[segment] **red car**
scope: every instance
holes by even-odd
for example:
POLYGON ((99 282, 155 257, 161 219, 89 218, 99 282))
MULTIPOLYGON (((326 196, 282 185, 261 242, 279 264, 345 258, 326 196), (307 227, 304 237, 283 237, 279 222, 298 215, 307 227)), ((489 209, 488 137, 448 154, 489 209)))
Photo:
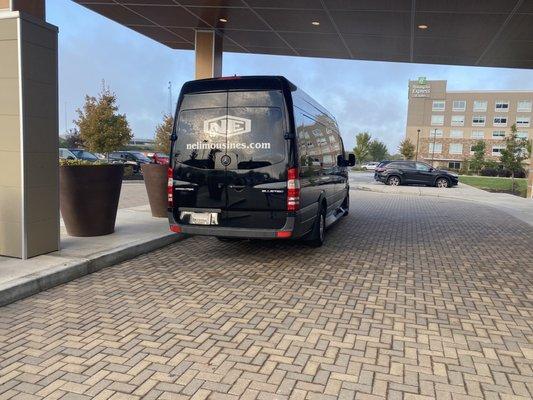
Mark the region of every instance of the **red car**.
POLYGON ((149 155, 148 156, 149 158, 153 160, 154 163, 164 165, 168 165, 169 163, 169 155, 161 152, 156 152, 149 155))

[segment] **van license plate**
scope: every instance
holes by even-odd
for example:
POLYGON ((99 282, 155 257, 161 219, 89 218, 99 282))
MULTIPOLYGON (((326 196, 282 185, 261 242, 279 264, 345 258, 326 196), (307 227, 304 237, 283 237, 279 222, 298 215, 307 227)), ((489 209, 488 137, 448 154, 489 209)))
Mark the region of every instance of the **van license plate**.
POLYGON ((190 215, 190 224, 203 225, 218 225, 218 213, 205 213, 191 212, 190 215))

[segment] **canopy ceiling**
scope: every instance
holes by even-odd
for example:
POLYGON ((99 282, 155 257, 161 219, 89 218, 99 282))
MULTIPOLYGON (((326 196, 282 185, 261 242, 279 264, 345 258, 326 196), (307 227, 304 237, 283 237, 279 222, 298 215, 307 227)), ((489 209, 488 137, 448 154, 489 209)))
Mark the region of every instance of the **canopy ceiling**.
POLYGON ((213 0, 73 0, 90 9, 174 49, 194 49, 194 29, 215 29, 222 34, 224 51, 231 52, 386 61, 533 68, 533 1, 515 0, 213 0), (425 25, 427 29, 418 28, 425 25))

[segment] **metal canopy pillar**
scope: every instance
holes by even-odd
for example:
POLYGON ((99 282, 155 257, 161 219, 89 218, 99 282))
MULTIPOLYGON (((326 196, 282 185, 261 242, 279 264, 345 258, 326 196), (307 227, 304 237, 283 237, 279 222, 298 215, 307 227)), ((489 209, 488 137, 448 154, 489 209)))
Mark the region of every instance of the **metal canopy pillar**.
POLYGON ((533 200, 533 150, 531 153, 531 157, 529 160, 529 173, 527 183, 527 198, 533 200))
POLYGON ((222 36, 218 34, 213 30, 196 30, 195 35, 195 79, 201 79, 219 77, 222 75, 222 36))
POLYGON ((45 0, 0 0, 0 255, 22 258, 26 258, 58 250, 59 246, 58 146, 58 71, 57 28, 45 22, 45 0))

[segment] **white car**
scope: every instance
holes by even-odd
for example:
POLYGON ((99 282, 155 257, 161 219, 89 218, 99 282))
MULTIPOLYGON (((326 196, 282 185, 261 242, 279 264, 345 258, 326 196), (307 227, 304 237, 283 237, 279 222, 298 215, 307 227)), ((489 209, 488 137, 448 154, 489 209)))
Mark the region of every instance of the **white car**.
POLYGON ((364 170, 375 170, 375 169, 379 164, 379 162, 369 162, 364 164, 360 167, 364 170))

